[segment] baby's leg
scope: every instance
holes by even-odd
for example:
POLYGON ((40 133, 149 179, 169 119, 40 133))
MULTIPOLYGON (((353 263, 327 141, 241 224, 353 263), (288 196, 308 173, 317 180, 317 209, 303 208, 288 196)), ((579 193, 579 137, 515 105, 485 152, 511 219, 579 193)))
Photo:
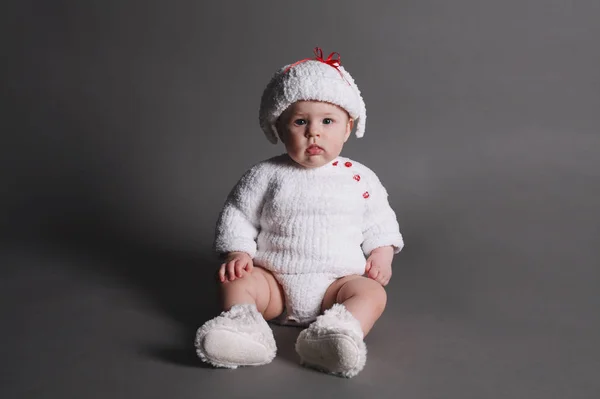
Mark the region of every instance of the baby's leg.
POLYGON ((356 275, 340 278, 330 285, 325 294, 322 306, 323 314, 305 330, 301 332, 296 343, 296 350, 300 356, 303 364, 335 374, 347 377, 351 377, 359 373, 365 365, 367 352, 363 337, 371 330, 376 320, 382 315, 386 302, 386 292, 378 282, 356 275))
POLYGON ((363 332, 365 336, 369 333, 375 323, 382 314, 385 308, 387 300, 387 295, 385 290, 381 284, 373 280, 366 277, 355 275, 337 279, 328 289, 325 294, 322 307, 323 311, 329 309, 336 303, 343 304, 346 308, 360 323, 363 332))
POLYGON ((252 272, 231 282, 221 283, 221 289, 223 312, 218 316, 204 323, 197 331, 195 343, 198 356, 204 361, 218 367, 236 368, 240 366, 256 366, 270 363, 276 354, 276 345, 272 331, 265 320, 276 317, 283 312, 283 294, 281 288, 277 283, 271 273, 259 267, 254 267, 252 272))
POLYGON ((230 282, 230 280, 220 284, 220 289, 222 305, 222 309, 226 311, 230 310, 232 306, 240 304, 254 304, 258 310, 266 320, 274 319, 282 313, 284 309, 284 294, 282 288, 275 278, 272 273, 256 265, 251 272, 243 277, 230 282))

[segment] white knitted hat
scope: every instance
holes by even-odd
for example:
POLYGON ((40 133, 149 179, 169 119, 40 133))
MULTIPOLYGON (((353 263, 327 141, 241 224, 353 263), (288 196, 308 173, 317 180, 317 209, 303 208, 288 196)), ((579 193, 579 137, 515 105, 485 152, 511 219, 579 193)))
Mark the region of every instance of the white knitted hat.
POLYGON ((279 135, 276 128, 277 119, 290 105, 297 101, 304 100, 324 101, 337 105, 346 110, 355 121, 356 131, 356 138, 364 135, 366 120, 366 108, 361 94, 352 77, 340 64, 339 54, 331 53, 327 59, 323 59, 321 49, 317 47, 315 51, 316 58, 302 60, 290 65, 285 66, 275 73, 262 95, 259 116, 260 125, 269 141, 276 145, 279 135), (337 54, 337 58, 333 57, 337 54))

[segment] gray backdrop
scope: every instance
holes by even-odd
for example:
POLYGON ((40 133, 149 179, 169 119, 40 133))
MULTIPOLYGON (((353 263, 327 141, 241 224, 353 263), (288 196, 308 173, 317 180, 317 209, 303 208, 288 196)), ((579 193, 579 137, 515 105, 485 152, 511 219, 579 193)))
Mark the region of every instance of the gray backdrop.
POLYGON ((0 292, 2 359, 0 389, 2 398, 164 398, 295 397, 510 398, 597 398, 600 394, 599 246, 600 144, 600 3, 596 1, 525 0, 228 2, 174 1, 15 1, 3 3, 2 212, 2 243, 0 292), (213 276, 217 263, 210 251, 214 225, 227 192, 249 166, 284 150, 267 142, 258 126, 258 100, 270 76, 280 66, 310 56, 315 45, 341 54, 343 65, 353 74, 365 98, 368 113, 366 137, 349 141, 342 154, 371 166, 388 188, 407 246, 395 259, 388 308, 367 340, 369 355, 366 370, 350 381, 300 368, 293 347, 297 328, 275 328, 280 354, 270 366, 229 371, 206 368, 195 358, 192 343, 196 327, 217 312, 213 276))

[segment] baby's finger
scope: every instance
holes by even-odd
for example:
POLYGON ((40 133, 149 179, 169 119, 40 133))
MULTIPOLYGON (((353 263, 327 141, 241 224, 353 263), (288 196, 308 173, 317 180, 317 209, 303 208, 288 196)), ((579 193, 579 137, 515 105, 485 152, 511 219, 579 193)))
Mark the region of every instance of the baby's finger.
POLYGON ((372 263, 369 259, 369 261, 367 261, 365 268, 365 272, 368 273, 369 273, 370 270, 372 265, 372 263))
POLYGON ((243 273, 243 270, 245 265, 243 261, 237 261, 235 264, 235 268, 234 268, 236 276, 239 278, 241 278, 243 273))
POLYGON ((245 269, 247 273, 251 273, 253 269, 253 263, 251 259, 247 264, 246 263, 245 269))
POLYGON ((222 264, 219 269, 218 274, 218 278, 220 282, 225 282, 225 264, 222 264))
POLYGON ((236 278, 235 271, 235 261, 230 261, 227 265, 227 272, 229 280, 230 281, 236 280, 234 279, 236 278))
POLYGON ((369 277, 375 280, 377 280, 378 275, 379 277, 380 270, 376 268, 371 268, 369 272, 369 277))

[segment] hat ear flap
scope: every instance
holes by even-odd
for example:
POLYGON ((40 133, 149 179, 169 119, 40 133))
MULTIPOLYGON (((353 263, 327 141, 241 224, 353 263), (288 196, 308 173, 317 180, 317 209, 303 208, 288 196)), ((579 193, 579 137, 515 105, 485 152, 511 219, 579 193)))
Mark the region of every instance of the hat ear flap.
POLYGON ((355 134, 357 138, 362 138, 364 135, 366 127, 366 108, 364 100, 360 91, 353 77, 342 67, 340 67, 346 80, 352 88, 355 93, 357 100, 358 98, 359 113, 355 120, 355 134))
POLYGON ((270 124, 269 128, 265 131, 268 141, 272 143, 273 144, 277 144, 278 142, 278 132, 276 127, 276 123, 274 124, 270 124))
POLYGON ((364 115, 360 115, 355 121, 356 127, 355 134, 357 138, 361 138, 364 136, 365 128, 365 122, 366 116, 364 115))

